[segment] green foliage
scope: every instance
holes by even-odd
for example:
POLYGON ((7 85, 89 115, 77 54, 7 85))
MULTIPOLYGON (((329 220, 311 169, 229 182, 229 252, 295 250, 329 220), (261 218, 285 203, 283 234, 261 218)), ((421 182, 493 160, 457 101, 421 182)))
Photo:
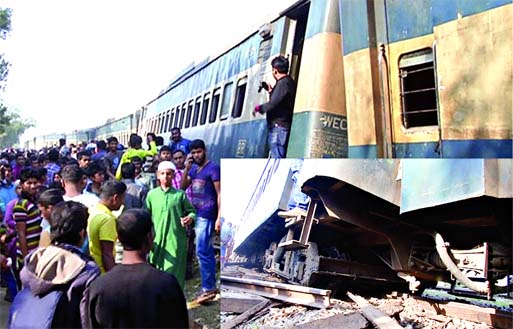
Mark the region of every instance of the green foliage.
POLYGON ((12 12, 10 8, 0 8, 0 38, 5 39, 6 39, 7 36, 11 29, 11 14, 12 12))
POLYGON ((17 144, 20 136, 29 128, 34 126, 34 122, 31 120, 26 120, 21 118, 17 112, 9 111, 6 106, 0 103, 0 148, 4 148, 13 146, 17 144))
MULTIPOLYGON (((5 106, 0 97, 0 147, 4 148, 6 147, 10 147, 18 143, 19 136, 24 133, 26 129, 34 126, 34 121, 22 119, 18 113, 9 109, 5 106)), ((4 40, 7 38, 11 29, 11 18, 12 10, 8 8, 0 8, 0 38, 4 40)), ((5 87, 5 83, 9 69, 10 63, 5 59, 4 54, 0 54, 0 92, 5 87)))
MULTIPOLYGON (((0 38, 4 40, 6 39, 11 29, 11 9, 7 8, 0 8, 0 38)), ((0 89, 4 88, 4 83, 8 73, 9 67, 9 62, 5 59, 3 54, 0 54, 0 89)))

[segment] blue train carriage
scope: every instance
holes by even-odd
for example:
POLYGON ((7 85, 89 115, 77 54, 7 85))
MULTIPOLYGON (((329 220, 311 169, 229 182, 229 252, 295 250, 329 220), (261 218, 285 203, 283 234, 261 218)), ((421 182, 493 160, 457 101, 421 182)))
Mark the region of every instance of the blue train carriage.
POLYGON ((87 143, 92 140, 96 138, 96 128, 85 128, 87 129, 75 130, 65 135, 66 142, 67 146, 71 144, 78 145, 83 142, 87 143))
POLYGON ((31 139, 25 142, 25 148, 36 149, 34 150, 39 150, 43 148, 54 147, 59 145, 59 139, 64 138, 66 138, 65 134, 53 133, 50 134, 42 135, 34 137, 31 139))
POLYGON ((302 41, 305 33, 309 1, 299 1, 273 21, 267 24, 224 53, 214 58, 208 58, 201 63, 188 67, 157 97, 146 105, 140 132, 144 135, 149 132, 153 132, 164 137, 167 144, 169 140, 171 128, 178 127, 182 129, 182 135, 189 139, 199 138, 204 139, 209 148, 209 152, 214 159, 242 157, 260 158, 267 157, 268 152, 266 142, 267 130, 265 116, 252 114, 255 105, 266 102, 268 98, 264 91, 259 92, 259 86, 262 81, 273 82, 270 63, 276 55, 283 54, 288 56, 291 62, 291 74, 297 81, 302 41))
POLYGON ((62 134, 53 133, 51 134, 36 136, 32 138, 25 141, 23 145, 25 149, 38 150, 43 149, 41 148, 47 147, 58 146, 59 144, 59 139, 64 137, 64 135, 62 134))
POLYGON ((127 115, 120 118, 107 120, 106 123, 96 128, 96 140, 102 140, 106 141, 109 137, 113 136, 117 138, 119 143, 123 144, 125 146, 129 145, 128 144, 130 134, 134 133, 138 133, 140 124, 140 120, 143 110, 137 110, 136 112, 127 115))
POLYGON ((461 1, 431 0, 382 0, 378 1, 340 1, 340 8, 345 92, 347 117, 349 133, 349 157, 464 157, 495 158, 512 156, 512 5, 511 0, 469 0, 461 1))

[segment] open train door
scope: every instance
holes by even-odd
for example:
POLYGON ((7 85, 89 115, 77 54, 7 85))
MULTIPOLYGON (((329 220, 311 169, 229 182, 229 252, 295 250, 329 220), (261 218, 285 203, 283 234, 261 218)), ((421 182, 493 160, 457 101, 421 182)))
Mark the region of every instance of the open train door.
POLYGON ((279 14, 286 17, 284 24, 284 33, 280 53, 288 57, 290 64, 289 75, 296 81, 298 81, 303 45, 305 37, 310 1, 299 1, 279 14))

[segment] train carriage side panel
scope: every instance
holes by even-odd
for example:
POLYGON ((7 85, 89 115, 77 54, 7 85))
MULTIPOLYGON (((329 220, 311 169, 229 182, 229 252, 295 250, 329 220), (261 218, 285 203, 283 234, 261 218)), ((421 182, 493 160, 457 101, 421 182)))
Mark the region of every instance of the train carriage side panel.
MULTIPOLYGON (((473 1, 439 2, 409 1, 406 7, 402 1, 386 1, 386 15, 388 42, 387 53, 390 64, 389 76, 394 148, 394 157, 511 157, 511 8, 510 1, 473 1), (433 101, 438 112, 430 114, 433 118, 431 123, 408 125, 407 120, 414 117, 406 114, 405 103, 401 97, 407 82, 402 83, 401 79, 416 70, 405 72, 404 63, 412 60, 412 68, 428 65, 422 57, 430 57, 435 77, 433 86, 433 101), (489 73, 500 66, 504 71, 489 73), (489 87, 484 82, 488 82, 495 87, 489 87), (428 51, 427 55, 423 54, 424 49, 428 51)), ((414 111, 420 104, 422 111, 424 104, 420 101, 409 107, 414 111)))
POLYGON ((375 158, 385 155, 379 149, 378 137, 383 135, 378 133, 377 129, 383 128, 376 119, 375 115, 380 113, 381 109, 380 92, 375 76, 376 64, 375 40, 371 37, 375 30, 370 30, 368 23, 372 21, 371 12, 373 8, 368 6, 368 1, 340 1, 340 15, 342 35, 342 47, 343 53, 347 116, 348 136, 348 157, 355 158, 375 158))
POLYGON ((328 0, 311 1, 301 59, 301 70, 297 83, 297 91, 294 109, 294 113, 287 153, 287 157, 299 158, 347 157, 347 121, 345 105, 345 90, 341 44, 338 1, 328 0))
POLYGON ((401 158, 412 157, 512 157, 511 132, 511 0, 481 1, 424 1, 382 0, 373 2, 341 1, 341 18, 346 86, 350 157, 392 156, 401 158), (430 92, 430 99, 416 98, 414 102, 408 103, 409 84, 423 86, 412 92, 430 92), (421 79, 406 80, 422 70, 429 71, 431 65, 432 77, 420 74, 421 79), (389 143, 393 143, 390 156, 382 152, 390 147, 389 143), (431 79, 432 83, 426 87, 423 80, 431 79))
POLYGON ((437 54, 442 132, 444 157, 512 157, 511 135, 512 129, 512 30, 512 5, 499 7, 467 17, 451 21, 434 28, 437 45, 437 54))

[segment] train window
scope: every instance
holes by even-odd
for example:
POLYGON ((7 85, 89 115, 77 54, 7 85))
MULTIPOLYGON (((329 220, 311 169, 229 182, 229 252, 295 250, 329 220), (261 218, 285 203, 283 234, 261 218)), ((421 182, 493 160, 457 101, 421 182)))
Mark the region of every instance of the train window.
POLYGON ((164 114, 163 114, 159 116, 159 122, 158 129, 158 133, 162 133, 163 131, 165 120, 164 114))
POLYGON ((185 122, 185 128, 191 127, 190 126, 192 113, 193 107, 193 101, 192 99, 189 103, 187 108, 187 112, 185 122))
POLYGON ((180 115, 179 128, 182 129, 183 127, 183 125, 185 117, 186 108, 187 104, 185 103, 183 103, 181 109, 180 115))
POLYGON ((405 128, 438 125, 437 101, 435 75, 432 49, 429 48, 403 55, 399 61, 399 74, 401 89, 402 121, 405 128))
POLYGON ((175 119, 172 129, 173 127, 177 127, 179 126, 180 110, 180 106, 177 106, 175 109, 175 119))
POLYGON ((201 104, 201 97, 198 97, 195 104, 194 111, 193 115, 192 124, 193 127, 197 126, 199 117, 200 110, 201 104))
POLYGON ((213 91, 215 92, 213 93, 211 109, 209 118, 209 122, 211 123, 216 121, 219 104, 220 98, 220 87, 213 91))
POLYGON ((171 131, 173 124, 175 116, 175 108, 172 108, 170 114, 170 118, 169 123, 167 127, 167 131, 171 131))
POLYGON ((222 103, 220 117, 221 120, 227 119, 228 116, 230 112, 230 108, 231 100, 233 92, 233 82, 230 82, 226 84, 224 88, 223 95, 222 103))
POLYGON ((206 122, 208 112, 208 108, 210 100, 210 93, 206 93, 204 96, 203 102, 202 113, 201 111, 200 125, 204 125, 206 122))
POLYGON ((247 80, 246 76, 245 78, 239 80, 237 86, 235 97, 235 101, 232 113, 232 117, 236 118, 241 117, 242 114, 245 97, 247 81, 247 80))
POLYGON ((161 132, 167 132, 168 130, 170 115, 170 110, 169 110, 166 115, 163 131, 161 132))

